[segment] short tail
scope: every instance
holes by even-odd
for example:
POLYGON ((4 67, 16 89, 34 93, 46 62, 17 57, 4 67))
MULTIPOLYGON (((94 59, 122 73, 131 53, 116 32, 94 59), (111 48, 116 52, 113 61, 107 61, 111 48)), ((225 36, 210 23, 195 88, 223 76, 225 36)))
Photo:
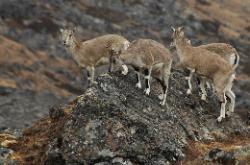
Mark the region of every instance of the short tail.
POLYGON ((239 54, 236 52, 234 53, 235 57, 233 65, 233 69, 236 70, 237 66, 238 67, 240 59, 239 54))

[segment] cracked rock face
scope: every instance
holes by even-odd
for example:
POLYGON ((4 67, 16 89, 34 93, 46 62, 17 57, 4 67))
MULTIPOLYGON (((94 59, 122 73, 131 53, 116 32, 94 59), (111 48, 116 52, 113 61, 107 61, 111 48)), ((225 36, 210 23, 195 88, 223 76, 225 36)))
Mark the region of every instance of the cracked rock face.
MULTIPOLYGON (((161 107, 157 97, 160 87, 155 81, 152 85, 154 89, 149 97, 144 95, 142 90, 136 89, 135 84, 135 74, 131 73, 127 76, 123 76, 116 73, 110 75, 106 74, 97 78, 98 85, 87 90, 83 95, 79 96, 72 108, 68 119, 64 121, 64 125, 60 133, 60 143, 51 142, 49 153, 60 153, 66 164, 70 162, 76 162, 86 164, 105 163, 111 163, 115 161, 120 161, 143 164, 159 164, 180 161, 186 158, 184 150, 189 140, 202 141, 209 141, 220 138, 225 140, 229 135, 236 134, 243 135, 247 134, 247 127, 240 117, 236 114, 222 123, 216 123, 216 117, 219 113, 219 106, 218 101, 211 92, 208 103, 201 101, 198 92, 192 96, 186 96, 185 91, 185 85, 178 85, 178 82, 185 82, 184 75, 180 72, 175 71, 172 73, 171 88, 168 93, 167 106, 161 107)), ((51 155, 46 158, 50 159, 51 155)))
MULTIPOLYGON (((222 1, 194 0, 185 1, 179 0, 110 0, 77 0, 73 1, 55 0, 45 0, 41 1, 33 0, 1 0, 0 5, 0 107, 4 111, 0 111, 0 132, 10 129, 21 129, 25 127, 30 126, 33 121, 46 115, 50 106, 57 103, 61 104, 77 96, 85 91, 87 84, 86 76, 82 73, 70 55, 64 48, 59 38, 59 29, 63 27, 67 24, 77 26, 79 39, 86 40, 101 35, 109 33, 117 33, 122 35, 132 41, 138 38, 150 38, 163 43, 167 48, 170 44, 172 31, 171 26, 185 26, 185 33, 195 46, 205 43, 216 42, 224 42, 232 44, 239 52, 241 59, 234 90, 237 98, 236 109, 240 111, 242 116, 245 117, 247 112, 250 108, 250 97, 249 93, 250 89, 249 65, 248 54, 250 47, 249 0, 241 0, 240 4, 238 0, 222 1)), ((103 68, 98 68, 98 73, 103 71, 103 68)))
MULTIPOLYGON (((244 155, 249 155, 249 146, 244 148, 250 142, 246 124, 250 125, 250 118, 248 112, 250 108, 250 83, 249 55, 250 47, 249 0, 212 1, 204 0, 139 0, 77 0, 73 1, 55 0, 32 1, 22 0, 1 0, 0 6, 0 132, 10 132, 20 137, 15 145, 11 146, 11 150, 0 145, 0 153, 14 150, 9 164, 14 164, 12 158, 23 164, 69 165, 86 164, 90 163, 95 164, 167 164, 178 161, 188 164, 207 165, 203 160, 204 155, 214 148, 218 148, 226 153, 231 150, 235 151, 236 161, 244 159, 245 163, 249 162, 250 158, 246 159, 244 155), (174 71, 171 77, 170 87, 166 107, 159 106, 158 94, 161 89, 157 83, 152 84, 153 90, 150 96, 144 96, 142 91, 135 88, 135 75, 122 76, 117 74, 98 76, 98 85, 85 91, 86 87, 86 78, 63 47, 58 36, 58 30, 67 24, 77 26, 79 39, 86 40, 103 34, 112 33, 121 34, 130 40, 138 38, 150 38, 160 42, 168 47, 171 40, 171 26, 185 26, 185 32, 194 46, 205 43, 218 42, 224 42, 229 43, 237 49, 241 58, 233 91, 236 95, 236 114, 219 124, 215 121, 219 114, 219 103, 210 90, 207 102, 200 101, 199 90, 194 89, 194 93, 189 96, 185 95, 187 86, 183 73, 174 71), (52 107, 47 118, 49 106, 62 103, 67 107, 52 107), (30 126, 35 120, 39 120, 35 124, 22 132, 15 130, 30 126), (81 94, 74 102, 66 102, 81 94), (243 138, 246 133, 248 138, 243 138)), ((105 70, 101 67, 96 75, 105 70)), ((1 158, 0 165, 6 157, 6 156, 1 158)))

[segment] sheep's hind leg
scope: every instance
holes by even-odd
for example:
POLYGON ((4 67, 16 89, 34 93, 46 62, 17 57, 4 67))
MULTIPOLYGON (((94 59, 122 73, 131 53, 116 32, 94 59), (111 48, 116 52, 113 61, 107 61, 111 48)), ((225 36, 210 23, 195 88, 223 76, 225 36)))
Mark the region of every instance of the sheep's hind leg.
POLYGON ((230 90, 229 89, 226 93, 226 96, 229 97, 230 101, 229 108, 229 112, 228 110, 226 114, 229 116, 232 115, 230 114, 234 112, 235 104, 235 94, 230 90))
POLYGON ((150 91, 150 81, 152 68, 151 66, 149 69, 145 69, 144 71, 145 77, 145 81, 146 87, 144 91, 146 95, 149 95, 150 91))
POLYGON ((169 82, 170 72, 168 69, 165 74, 164 72, 163 79, 163 84, 162 82, 163 88, 163 92, 164 92, 162 101, 160 103, 161 105, 165 105, 166 101, 167 94, 169 86, 169 82))
POLYGON ((140 74, 140 68, 135 68, 135 69, 137 76, 137 82, 135 86, 140 89, 142 88, 141 80, 140 76, 141 72, 140 74))
POLYGON ((227 102, 226 95, 225 97, 225 92, 223 92, 223 99, 220 101, 222 101, 221 104, 220 115, 217 119, 218 122, 220 122, 224 119, 222 118, 225 118, 225 110, 227 102))
POLYGON ((201 78, 200 88, 202 92, 201 100, 202 100, 206 101, 207 95, 207 93, 205 87, 206 82, 205 78, 201 78))
POLYGON ((235 78, 235 74, 233 74, 230 78, 229 82, 226 88, 227 89, 226 92, 226 96, 229 97, 230 101, 229 107, 229 111, 227 111, 227 115, 229 115, 230 117, 231 113, 235 112, 234 111, 235 105, 235 97, 236 99, 234 92, 232 92, 231 88, 232 90, 233 81, 235 78))
POLYGON ((189 89, 187 90, 187 94, 192 94, 192 85, 191 81, 194 73, 195 71, 195 69, 190 69, 190 73, 189 77, 186 77, 187 81, 188 81, 188 85, 189 89))

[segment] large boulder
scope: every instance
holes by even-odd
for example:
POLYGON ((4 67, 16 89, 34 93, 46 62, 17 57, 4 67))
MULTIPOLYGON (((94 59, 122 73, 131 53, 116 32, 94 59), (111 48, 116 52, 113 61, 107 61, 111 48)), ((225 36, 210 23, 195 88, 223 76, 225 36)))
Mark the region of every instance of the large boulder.
POLYGON ((184 161, 188 154, 187 148, 192 147, 192 142, 208 142, 225 140, 235 136, 244 137, 249 135, 248 129, 245 121, 240 118, 237 112, 225 120, 221 123, 217 123, 216 118, 219 114, 220 107, 217 98, 210 92, 207 102, 202 101, 197 90, 190 96, 186 95, 186 81, 182 72, 177 71, 173 71, 171 78, 170 87, 167 100, 167 105, 163 107, 159 105, 158 95, 160 91, 160 85, 155 81, 152 82, 153 89, 150 96, 144 95, 142 90, 136 89, 135 84, 136 79, 134 73, 124 76, 117 73, 100 75, 97 79, 98 85, 90 88, 65 108, 50 108, 50 118, 44 119, 25 131, 23 135, 19 140, 19 145, 12 147, 16 151, 13 155, 23 155, 27 156, 33 150, 38 152, 32 152, 32 161, 38 163, 44 162, 48 165, 53 164, 80 164, 93 164, 98 163, 109 164, 117 162, 123 163, 142 164, 165 164, 169 162, 184 161), (43 144, 33 146, 34 142, 43 144), (28 146, 27 142, 33 144, 28 146), (44 159, 37 159, 38 156, 44 159))

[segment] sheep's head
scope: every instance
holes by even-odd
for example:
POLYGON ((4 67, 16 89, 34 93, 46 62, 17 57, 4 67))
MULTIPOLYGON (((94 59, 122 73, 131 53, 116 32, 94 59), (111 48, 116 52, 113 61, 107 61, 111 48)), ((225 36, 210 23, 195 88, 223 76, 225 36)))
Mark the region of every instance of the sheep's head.
POLYGON ((111 54, 116 56, 120 54, 122 51, 122 49, 120 45, 113 45, 111 48, 111 54))
POLYGON ((61 35, 61 39, 63 43, 63 45, 66 45, 64 46, 68 47, 73 44, 74 44, 74 30, 66 29, 60 29, 61 35))
POLYGON ((130 42, 129 41, 125 41, 124 44, 124 50, 127 50, 130 44, 130 42))
POLYGON ((124 43, 120 43, 120 42, 117 43, 112 45, 111 50, 112 55, 118 55, 122 53, 123 52, 128 49, 130 43, 128 42, 130 41, 124 41, 124 43))
POLYGON ((184 34, 183 27, 180 27, 176 29, 172 27, 171 27, 173 31, 172 37, 173 41, 170 46, 171 47, 175 47, 176 46, 176 42, 178 42, 178 41, 183 39, 184 37, 185 39, 184 34))

